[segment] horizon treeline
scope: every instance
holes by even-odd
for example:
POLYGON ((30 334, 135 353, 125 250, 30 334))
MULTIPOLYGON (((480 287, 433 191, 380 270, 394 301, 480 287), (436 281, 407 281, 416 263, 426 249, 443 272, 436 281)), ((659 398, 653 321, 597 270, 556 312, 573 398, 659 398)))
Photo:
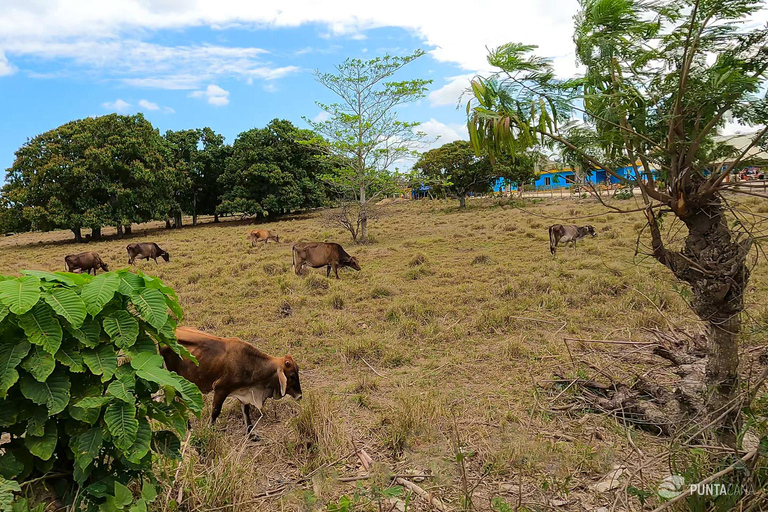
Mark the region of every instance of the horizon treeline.
POLYGON ((254 128, 240 133, 231 145, 209 127, 160 133, 141 113, 133 115, 112 114, 72 121, 27 140, 15 153, 14 163, 6 172, 6 182, 0 191, 0 232, 71 230, 78 241, 83 240, 82 229, 90 229, 93 238, 99 238, 103 227, 115 227, 119 234, 130 233, 131 225, 154 220, 166 220, 167 227, 181 227, 183 215, 191 216, 194 225, 199 215, 223 216, 227 215, 272 216, 329 205, 338 195, 328 177, 338 173, 344 164, 324 150, 325 141, 312 130, 300 129, 287 120, 274 119, 263 128, 254 128))

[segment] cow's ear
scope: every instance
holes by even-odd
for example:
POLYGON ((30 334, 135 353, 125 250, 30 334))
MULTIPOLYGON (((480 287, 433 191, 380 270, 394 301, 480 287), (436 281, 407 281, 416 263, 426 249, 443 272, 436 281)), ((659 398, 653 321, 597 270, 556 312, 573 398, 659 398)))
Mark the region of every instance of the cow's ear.
POLYGON ((282 368, 278 367, 277 372, 277 376, 279 381, 280 389, 280 393, 281 397, 285 396, 286 392, 287 384, 287 379, 284 372, 282 368))

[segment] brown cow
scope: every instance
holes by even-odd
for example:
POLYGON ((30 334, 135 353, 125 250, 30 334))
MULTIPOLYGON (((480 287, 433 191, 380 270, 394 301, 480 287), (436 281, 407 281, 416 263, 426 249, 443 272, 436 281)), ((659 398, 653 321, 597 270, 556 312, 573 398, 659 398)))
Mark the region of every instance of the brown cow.
POLYGON ((106 272, 108 271, 108 267, 96 252, 81 252, 83 253, 65 256, 65 271, 70 272, 77 270, 81 272, 90 273, 92 269, 95 276, 96 270, 101 269, 106 272))
POLYGON ((360 272, 360 267, 355 257, 353 257, 346 253, 340 245, 335 243, 315 242, 306 242, 295 244, 292 249, 293 268, 296 275, 301 275, 304 264, 314 268, 327 267, 327 277, 329 277, 332 268, 337 279, 339 279, 338 272, 338 267, 350 267, 360 272))
POLYGON ((274 242, 279 243, 279 236, 276 234, 272 234, 267 230, 261 230, 255 229, 250 232, 249 239, 250 237, 253 247, 258 242, 262 241, 266 244, 269 240, 273 240, 274 242))
POLYGON ((550 246, 551 254, 555 255, 557 246, 559 242, 565 242, 567 251, 568 243, 572 243, 574 250, 576 250, 576 242, 590 235, 596 237, 597 233, 593 226, 587 225, 582 227, 571 225, 566 226, 558 224, 550 226, 549 230, 550 246))
POLYGON ((240 400, 248 434, 253 429, 250 414, 250 406, 254 405, 261 415, 266 398, 280 399, 287 394, 300 401, 302 394, 299 377, 299 368, 289 354, 282 358, 271 357, 250 344, 238 338, 222 338, 185 327, 179 327, 176 331, 177 340, 197 359, 199 366, 187 359, 182 359, 167 346, 160 349, 168 370, 173 371, 197 385, 203 393, 214 392, 211 423, 215 423, 226 397, 231 396, 240 400))
POLYGON ((152 242, 153 243, 137 243, 129 244, 126 248, 129 255, 129 264, 134 264, 135 259, 153 259, 157 265, 157 258, 162 257, 167 263, 169 260, 169 253, 159 247, 156 243, 152 242))

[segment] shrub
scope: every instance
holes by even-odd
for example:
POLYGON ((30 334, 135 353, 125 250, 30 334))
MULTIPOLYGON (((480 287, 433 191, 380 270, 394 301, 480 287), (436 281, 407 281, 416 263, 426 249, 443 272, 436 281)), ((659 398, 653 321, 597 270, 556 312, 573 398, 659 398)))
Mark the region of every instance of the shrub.
POLYGON ((632 199, 634 196, 633 191, 630 189, 621 189, 614 194, 614 199, 621 200, 625 200, 632 199))
POLYGON ((59 272, 23 271, 23 278, 0 276, 0 434, 11 437, 0 455, 0 505, 9 504, 20 483, 47 480, 61 501, 77 510, 147 510, 147 504, 155 499, 153 455, 160 451, 173 456, 180 447, 180 437, 185 434, 189 410, 200 413, 203 399, 197 386, 163 368, 156 343, 167 346, 180 355, 191 356, 175 339, 175 327, 183 315, 174 291, 155 278, 123 270, 94 276, 59 272), (155 402, 151 396, 162 389, 166 398, 155 402))

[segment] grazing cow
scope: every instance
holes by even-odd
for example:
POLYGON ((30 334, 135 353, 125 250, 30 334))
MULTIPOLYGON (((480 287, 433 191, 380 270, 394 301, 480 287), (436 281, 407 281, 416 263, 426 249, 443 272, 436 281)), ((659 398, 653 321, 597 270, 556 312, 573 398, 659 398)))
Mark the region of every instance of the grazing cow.
POLYGON ((106 272, 108 271, 108 267, 96 252, 81 252, 83 253, 65 256, 65 271, 70 272, 74 272, 78 269, 80 272, 91 273, 92 269, 95 276, 96 270, 101 269, 106 272))
POLYGON ((565 242, 567 251, 568 242, 572 243, 574 250, 576 249, 576 242, 590 235, 595 238, 598 235, 593 226, 589 225, 581 227, 570 225, 566 226, 558 224, 559 225, 554 225, 549 228, 550 247, 551 254, 556 255, 556 248, 559 242, 565 242))
POLYGON ((261 415, 262 407, 267 398, 278 400, 287 394, 299 401, 302 395, 298 367, 290 355, 281 358, 269 356, 248 343, 238 338, 222 338, 185 327, 179 327, 176 331, 177 340, 197 359, 199 366, 187 359, 182 359, 168 347, 162 347, 160 351, 168 370, 173 371, 197 385, 203 393, 214 392, 211 420, 211 425, 216 422, 225 400, 229 395, 241 401, 243 414, 249 435, 253 427, 250 415, 250 406, 254 405, 261 415))
POLYGON ((157 258, 162 257, 167 263, 169 260, 169 253, 159 247, 156 243, 152 242, 153 243, 137 243, 129 244, 126 248, 129 255, 129 264, 134 264, 135 259, 153 259, 157 265, 157 258))
POLYGON ((269 230, 258 230, 256 229, 251 231, 249 236, 254 247, 257 242, 263 241, 266 244, 269 240, 273 240, 274 242, 279 243, 279 236, 275 234, 270 234, 269 230))
POLYGON ((335 243, 315 242, 306 242, 295 244, 292 249, 293 268, 296 275, 300 275, 305 264, 313 268, 327 267, 327 277, 329 277, 332 268, 337 279, 339 279, 338 272, 338 267, 350 267, 360 272, 360 267, 355 257, 353 257, 346 253, 340 245, 335 243))

